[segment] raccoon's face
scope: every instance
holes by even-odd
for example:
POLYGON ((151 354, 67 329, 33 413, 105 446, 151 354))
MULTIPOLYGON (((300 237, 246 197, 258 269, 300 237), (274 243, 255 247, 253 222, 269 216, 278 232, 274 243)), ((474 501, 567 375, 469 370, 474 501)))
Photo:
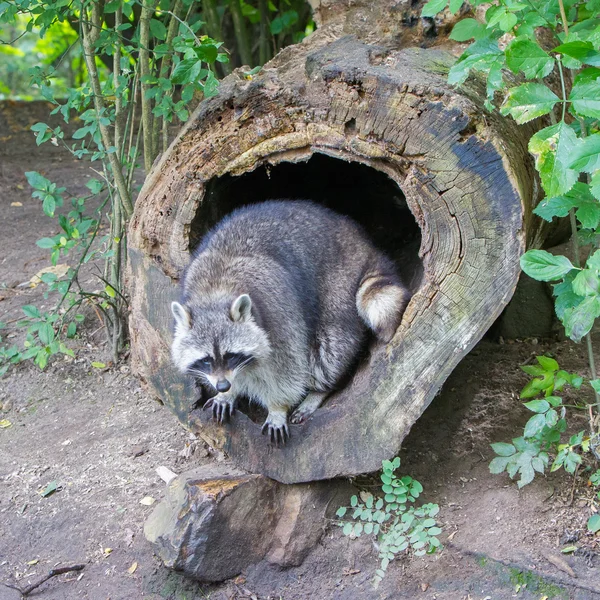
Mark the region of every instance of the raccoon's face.
POLYGON ((174 340, 172 346, 172 359, 180 371, 208 383, 219 392, 225 393, 230 389, 234 380, 242 371, 268 355, 270 351, 268 336, 264 330, 258 326, 252 316, 252 301, 246 293, 231 301, 222 301, 191 308, 176 302, 172 302, 171 309, 176 321, 174 340))

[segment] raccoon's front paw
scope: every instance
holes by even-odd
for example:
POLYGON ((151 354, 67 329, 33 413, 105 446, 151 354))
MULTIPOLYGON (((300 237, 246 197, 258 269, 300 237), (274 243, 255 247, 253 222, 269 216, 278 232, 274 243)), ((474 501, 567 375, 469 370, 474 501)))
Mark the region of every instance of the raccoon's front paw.
POLYGON ((219 395, 214 397, 213 397, 207 401, 203 408, 205 410, 212 407, 212 416, 220 425, 230 420, 235 411, 234 399, 227 396, 219 395))
POLYGON ((290 436, 287 420, 287 415, 284 413, 274 413, 270 412, 261 430, 262 434, 268 434, 271 443, 279 447, 279 444, 284 445, 290 436))
POLYGON ((302 424, 321 406, 328 393, 326 392, 311 392, 306 397, 302 403, 293 411, 290 418, 290 422, 293 424, 302 424))

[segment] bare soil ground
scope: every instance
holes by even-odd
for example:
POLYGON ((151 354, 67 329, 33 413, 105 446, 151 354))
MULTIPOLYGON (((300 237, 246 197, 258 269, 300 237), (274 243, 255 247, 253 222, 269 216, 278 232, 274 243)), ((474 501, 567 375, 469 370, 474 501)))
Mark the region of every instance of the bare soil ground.
MULTIPOLYGON (((499 343, 485 339, 466 357, 410 434, 401 453, 402 470, 422 481, 426 500, 440 503, 445 547, 440 554, 419 559, 406 556, 393 562, 377 592, 369 584, 377 565, 377 553, 370 539, 345 539, 336 526, 328 526, 321 542, 299 568, 279 569, 262 562, 233 580, 210 586, 191 582, 163 567, 142 535, 142 524, 152 508, 139 502, 148 496, 160 501, 165 486, 154 471, 161 464, 178 473, 219 457, 187 432, 163 406, 147 396, 125 362, 102 371, 92 367, 90 362, 108 359, 98 323, 92 321, 75 343, 76 359, 56 360, 43 372, 28 364, 12 369, 0 382, 0 419, 9 420, 12 426, 0 429, 0 582, 25 586, 58 565, 85 563, 83 572, 55 577, 30 594, 32 598, 105 600, 278 599, 363 599, 484 600, 561 598, 582 599, 600 598, 599 539, 584 532, 593 497, 584 476, 575 480, 562 472, 539 478, 521 491, 505 476, 490 475, 487 466, 493 455, 488 443, 515 437, 529 416, 517 396, 527 379, 518 367, 542 352, 554 356, 565 369, 587 372, 583 346, 565 342, 533 340, 499 343), (581 548, 575 556, 561 554, 561 548, 573 544, 581 548), (40 492, 55 481, 58 490, 44 498, 40 492)), ((50 144, 37 148, 28 126, 37 121, 47 121, 47 106, 1 103, 0 108, 0 240, 0 320, 10 323, 1 343, 11 343, 20 336, 13 328, 23 304, 44 304, 43 289, 20 286, 48 263, 47 252, 35 246, 36 239, 55 234, 56 224, 44 216, 37 200, 32 199, 23 172, 34 169, 74 192, 81 191, 90 173, 89 166, 50 144)), ((20 597, 17 592, 0 584, 0 600, 20 597)), ((585 418, 574 416, 573 430, 585 428, 585 418)))

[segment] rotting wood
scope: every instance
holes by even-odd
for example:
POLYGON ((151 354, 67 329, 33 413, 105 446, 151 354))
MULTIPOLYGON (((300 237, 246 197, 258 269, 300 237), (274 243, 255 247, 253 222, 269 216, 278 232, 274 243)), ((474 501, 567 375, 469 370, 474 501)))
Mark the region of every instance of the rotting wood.
MULTIPOLYGON (((447 86, 446 77, 453 56, 437 49, 395 49, 395 35, 383 35, 386 45, 368 43, 374 35, 340 37, 356 17, 342 11, 344 24, 332 19, 304 44, 284 49, 250 81, 236 71, 222 82, 219 96, 203 102, 149 176, 140 195, 129 231, 132 351, 134 368, 189 429, 198 431, 215 446, 224 449, 240 467, 290 484, 372 471, 397 452, 404 437, 456 365, 488 329, 510 299, 519 275, 518 259, 527 245, 539 246, 552 230, 531 214, 539 198, 539 188, 526 144, 536 125, 518 126, 511 120, 484 111, 485 86, 475 80, 459 91, 447 86), (273 450, 260 433, 260 425, 238 411, 231 425, 219 427, 197 408, 199 390, 173 370, 169 358, 171 331, 170 301, 177 296, 177 281, 188 261, 197 223, 206 228, 235 204, 236 198, 211 195, 216 181, 293 164, 299 168, 322 155, 384 173, 402 195, 420 229, 419 265, 413 265, 415 294, 394 340, 386 347, 374 347, 349 384, 303 425, 293 426, 290 444, 273 450)), ((386 1, 371 3, 370 16, 379 24, 386 1)), ((346 3, 329 1, 328 11, 346 3)), ((366 10, 365 3, 357 2, 354 10, 366 10)))

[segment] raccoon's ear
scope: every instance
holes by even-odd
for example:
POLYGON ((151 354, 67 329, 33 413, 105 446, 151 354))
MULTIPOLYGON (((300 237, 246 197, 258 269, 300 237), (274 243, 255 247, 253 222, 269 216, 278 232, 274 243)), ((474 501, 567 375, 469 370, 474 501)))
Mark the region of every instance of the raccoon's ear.
POLYGON ((230 313, 231 319, 235 322, 240 321, 244 322, 249 320, 251 317, 252 302, 249 295, 243 294, 236 298, 233 302, 230 309, 230 313))
POLYGON ((192 319, 190 310, 186 307, 179 303, 174 301, 171 305, 171 310, 177 324, 183 328, 190 329, 192 324, 192 319))

